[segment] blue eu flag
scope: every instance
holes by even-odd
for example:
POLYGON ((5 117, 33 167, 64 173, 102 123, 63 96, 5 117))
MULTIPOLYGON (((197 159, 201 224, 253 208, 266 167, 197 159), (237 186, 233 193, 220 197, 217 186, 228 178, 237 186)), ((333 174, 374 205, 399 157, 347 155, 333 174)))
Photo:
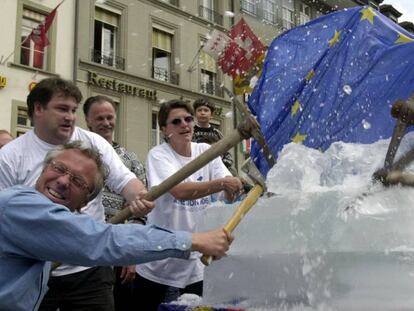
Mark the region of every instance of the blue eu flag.
MULTIPOLYGON (((378 12, 368 7, 355 7, 326 15, 291 30, 274 39, 268 50, 262 73, 249 100, 249 107, 257 118, 267 142, 276 158, 284 145, 291 142, 301 143, 309 147, 325 150, 335 141, 362 143, 371 143, 391 136, 395 123, 390 114, 390 108, 397 99, 406 100, 414 90, 414 37, 402 28, 378 12)), ((259 146, 254 142, 252 148, 251 155, 262 174, 266 175, 269 168, 259 146)))

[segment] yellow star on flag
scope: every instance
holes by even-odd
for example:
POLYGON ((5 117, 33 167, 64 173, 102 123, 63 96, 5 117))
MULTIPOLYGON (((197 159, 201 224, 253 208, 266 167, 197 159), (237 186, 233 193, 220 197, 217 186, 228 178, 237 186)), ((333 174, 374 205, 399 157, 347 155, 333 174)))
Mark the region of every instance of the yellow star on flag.
POLYGON ((291 109, 291 113, 293 117, 297 112, 298 112, 301 107, 300 103, 297 99, 291 109))
POLYGON ((302 144, 304 140, 305 140, 307 135, 302 135, 298 133, 292 138, 292 142, 302 144))
POLYGON ((360 21, 361 19, 361 21, 366 19, 367 20, 372 24, 374 23, 374 16, 377 16, 375 12, 373 11, 371 7, 367 7, 367 8, 361 10, 361 14, 362 14, 360 21))
POLYGON ((341 32, 339 30, 339 32, 335 30, 335 34, 334 35, 329 41, 329 47, 331 47, 339 41, 341 32))
POLYGON ((312 68, 306 76, 305 79, 307 81, 311 80, 314 76, 315 74, 315 72, 312 68))
POLYGON ((413 39, 401 33, 400 32, 398 38, 395 43, 397 44, 400 43, 405 43, 412 42, 413 40, 413 39))

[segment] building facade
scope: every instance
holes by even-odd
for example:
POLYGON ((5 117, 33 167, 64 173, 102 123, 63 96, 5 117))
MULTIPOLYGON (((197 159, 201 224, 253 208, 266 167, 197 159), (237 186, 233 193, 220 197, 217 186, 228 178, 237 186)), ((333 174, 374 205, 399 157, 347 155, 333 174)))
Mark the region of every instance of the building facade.
MULTIPOLYGON (((224 12, 229 10, 228 1, 153 1, 123 1, 77 1, 77 22, 76 47, 77 59, 75 80, 85 97, 101 94, 113 98, 117 105, 118 122, 115 140, 127 148, 136 152, 141 159, 145 159, 149 149, 163 141, 157 121, 157 112, 162 102, 178 98, 192 102, 199 97, 206 97, 217 106, 213 123, 225 134, 233 128, 233 121, 228 116, 232 108, 230 100, 225 98, 219 85, 223 84, 231 89, 232 85, 230 80, 221 74, 212 58, 200 50, 202 43, 207 40, 208 33, 214 29, 226 32, 230 25, 230 20, 224 16, 224 12)), ((83 115, 78 122, 83 125, 83 115)))
MULTIPOLYGON (((3 0, 3 9, 0 13, 3 23, 3 43, 0 47, 0 99, 0 127, 11 131, 16 137, 31 127, 27 114, 25 101, 30 88, 43 78, 57 76, 75 81, 81 90, 85 99, 90 96, 102 94, 113 98, 117 105, 118 120, 114 139, 129 150, 136 152, 141 160, 145 160, 148 150, 163 141, 157 121, 157 113, 161 103, 168 100, 180 98, 191 102, 200 97, 206 97, 217 106, 212 125, 217 127, 226 135, 242 120, 232 105, 230 98, 224 95, 221 86, 232 89, 232 80, 222 73, 213 58, 202 51, 201 46, 208 38, 210 32, 215 29, 225 33, 243 17, 264 45, 268 46, 275 37, 287 30, 331 11, 348 7, 367 4, 379 10, 382 1, 322 0, 125 0, 65 0, 59 8, 48 34, 50 45, 40 48, 31 40, 26 39, 28 35, 59 4, 61 0, 3 0)), ((231 150, 238 169, 248 154, 248 150, 241 144, 231 150)), ((399 12, 389 6, 384 6, 381 11, 393 13, 391 17, 399 17, 399 12)), ((83 114, 79 109, 77 125, 86 128, 83 114)), ((249 98, 247 94, 238 98, 244 102, 249 98)))
POLYGON ((0 96, 1 100, 0 111, 0 128, 8 130, 15 136, 20 135, 32 127, 27 115, 26 98, 31 87, 37 82, 44 78, 58 76, 68 79, 73 79, 74 61, 74 37, 73 33, 74 23, 74 1, 66 1, 61 5, 48 34, 50 44, 45 47, 39 46, 27 37, 36 26, 43 21, 46 17, 58 4, 58 0, 31 1, 21 0, 3 0, 0 14, 2 22, 2 43, 0 47, 0 96))

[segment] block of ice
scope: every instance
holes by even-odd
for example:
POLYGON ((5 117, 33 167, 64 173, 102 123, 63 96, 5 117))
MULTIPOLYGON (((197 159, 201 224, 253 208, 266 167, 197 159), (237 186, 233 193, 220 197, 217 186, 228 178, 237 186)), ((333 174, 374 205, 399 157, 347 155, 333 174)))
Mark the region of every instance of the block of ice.
MULTIPOLYGON (((274 309, 281 306, 290 307, 298 304, 313 309, 356 310, 397 310, 414 308, 414 217, 414 190, 410 188, 395 187, 385 188, 379 185, 371 186, 371 174, 382 166, 389 141, 380 141, 371 145, 336 143, 324 153, 295 144, 287 145, 282 152, 276 165, 268 174, 267 187, 275 196, 261 198, 235 231, 236 238, 227 257, 206 267, 203 302, 210 305, 225 304, 274 309), (363 192, 370 193, 358 201, 354 200, 363 192), (354 207, 345 211, 350 204, 354 207)), ((216 204, 207 213, 204 228, 211 228, 225 223, 238 204, 223 207, 216 204)), ((401 151, 411 148, 408 143, 412 138, 411 134, 402 142, 401 151)))

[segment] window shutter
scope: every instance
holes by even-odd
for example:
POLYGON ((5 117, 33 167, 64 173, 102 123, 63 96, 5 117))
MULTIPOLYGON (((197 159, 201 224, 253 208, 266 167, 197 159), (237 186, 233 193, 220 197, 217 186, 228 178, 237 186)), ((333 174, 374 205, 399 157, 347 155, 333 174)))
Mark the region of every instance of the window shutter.
POLYGON ((216 73, 216 67, 217 69, 216 63, 213 57, 203 51, 201 51, 199 58, 199 60, 200 68, 207 71, 211 72, 216 73))
POLYGON ((153 47, 171 53, 172 51, 172 39, 171 35, 167 33, 156 28, 153 28, 152 39, 152 43, 153 47))
POLYGON ((113 13, 108 11, 103 10, 99 8, 96 8, 95 13, 95 20, 97 20, 103 22, 103 23, 111 25, 115 27, 118 27, 119 15, 113 13))

